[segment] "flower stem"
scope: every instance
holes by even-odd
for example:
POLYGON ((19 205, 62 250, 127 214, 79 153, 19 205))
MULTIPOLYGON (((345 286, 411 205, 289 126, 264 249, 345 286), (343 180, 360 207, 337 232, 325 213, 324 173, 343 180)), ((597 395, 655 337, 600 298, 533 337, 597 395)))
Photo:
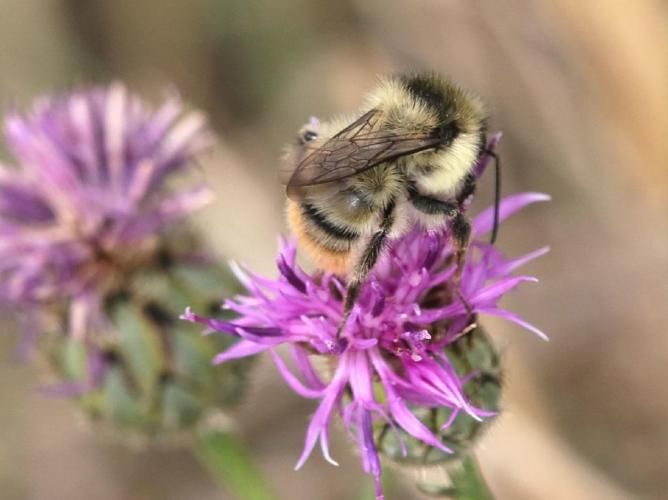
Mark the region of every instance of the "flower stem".
POLYGON ((449 498, 460 500, 494 500, 494 496, 487 485, 478 465, 477 461, 471 453, 463 457, 459 465, 455 467, 449 468, 447 472, 451 483, 449 486, 443 486, 428 484, 419 485, 420 490, 425 493, 434 497, 449 498))
POLYGON ((194 453, 201 463, 211 474, 216 482, 238 500, 272 500, 276 498, 257 466, 252 459, 249 451, 240 439, 232 433, 217 430, 203 432, 197 437, 194 449, 194 453))

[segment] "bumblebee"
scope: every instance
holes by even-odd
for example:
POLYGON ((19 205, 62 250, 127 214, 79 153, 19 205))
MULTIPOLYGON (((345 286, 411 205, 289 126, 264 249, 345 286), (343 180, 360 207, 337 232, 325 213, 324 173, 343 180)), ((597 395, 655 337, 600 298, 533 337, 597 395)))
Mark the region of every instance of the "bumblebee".
MULTIPOLYGON (((463 203, 475 190, 474 166, 485 152, 487 113, 481 100, 448 80, 433 74, 414 74, 386 78, 366 97, 366 103, 357 115, 321 123, 314 119, 300 130, 296 141, 287 148, 279 173, 288 195, 287 212, 289 225, 300 245, 320 268, 348 277, 342 318, 337 335, 342 331, 366 277, 377 261, 387 241, 404 235, 417 224, 428 229, 442 228, 449 222, 456 250, 457 267, 456 280, 460 278, 471 229, 462 209, 463 203)), ((499 187, 498 160, 494 154, 489 152, 497 161, 497 208, 499 187)), ((498 223, 498 208, 494 219, 498 223)), ((496 238, 496 223, 492 238, 496 238)))

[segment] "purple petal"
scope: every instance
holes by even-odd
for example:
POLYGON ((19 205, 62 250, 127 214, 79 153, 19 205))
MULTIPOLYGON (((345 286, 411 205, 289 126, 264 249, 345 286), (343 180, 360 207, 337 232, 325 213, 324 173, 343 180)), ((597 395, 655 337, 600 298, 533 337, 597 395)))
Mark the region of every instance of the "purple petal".
POLYGON ((322 432, 320 436, 321 451, 326 461, 333 465, 338 467, 339 463, 332 458, 330 453, 329 446, 329 440, 327 432, 322 432))
POLYGON ((275 351, 271 350, 270 354, 280 373, 291 388, 297 393, 303 397, 313 399, 317 399, 323 397, 324 391, 323 389, 318 390, 307 387, 292 374, 285 363, 275 351))
POLYGON ((482 304, 495 301, 510 290, 524 282, 538 282, 536 278, 529 276, 517 276, 519 277, 507 278, 498 281, 478 291, 470 300, 476 304, 482 304))
POLYGON ((311 364, 305 351, 295 343, 292 350, 293 358, 297 367, 305 379, 307 383, 318 390, 323 390, 325 386, 311 364))
POLYGON ((383 500, 384 496, 381 479, 381 467, 378 452, 374 441, 371 415, 369 411, 361 409, 360 411, 361 415, 358 423, 360 448, 365 466, 374 478, 375 490, 377 500, 383 500))
POLYGON ((451 449, 442 444, 438 438, 409 410, 401 399, 395 395, 388 401, 391 414, 399 426, 405 430, 409 434, 417 439, 437 448, 446 453, 453 453, 451 449))
POLYGON ((378 344, 378 339, 374 338, 369 339, 352 339, 351 344, 355 349, 362 350, 368 349, 374 347, 378 344))
POLYGON ((292 269, 287 263, 282 255, 280 255, 277 264, 280 272, 288 281, 293 287, 302 293, 306 293, 306 286, 304 282, 298 277, 292 269))
POLYGON ((495 267, 494 272, 494 276, 501 276, 508 275, 518 268, 537 258, 542 256, 548 253, 550 248, 546 246, 517 258, 508 261, 495 267))
POLYGON ((18 184, 4 183, 0 185, 0 216, 4 217, 17 222, 38 224, 42 224, 53 220, 54 214, 47 202, 35 190, 29 191, 33 187, 28 185, 24 186, 18 184))
POLYGON ((275 327, 262 327, 246 326, 233 323, 212 318, 208 318, 197 315, 193 313, 189 306, 179 318, 183 320, 202 324, 212 329, 212 330, 261 342, 264 340, 263 337, 277 338, 283 336, 282 331, 275 327))
POLYGON ((349 375, 349 383, 353 393, 354 400, 359 403, 368 408, 375 403, 372 384, 373 378, 371 368, 367 359, 366 354, 362 351, 352 351, 347 354, 349 365, 348 369, 349 375))
POLYGON ((454 422, 461 411, 459 408, 453 408, 447 420, 446 421, 440 428, 442 430, 448 429, 454 422))
POLYGON ((546 341, 549 341, 549 338, 546 334, 536 327, 527 322, 520 317, 509 311, 503 309, 491 308, 481 308, 480 312, 491 315, 500 317, 516 323, 525 328, 536 334, 537 336, 546 341))
POLYGON ((231 323, 209 318, 203 317, 195 314, 190 307, 187 307, 183 314, 178 318, 185 321, 187 321, 202 324, 215 331, 218 331, 236 336, 240 336, 237 331, 238 326, 231 323))
POLYGON ((435 261, 441 249, 439 244, 438 237, 432 232, 427 233, 427 253, 423 262, 422 267, 425 269, 430 270, 434 264, 435 261))
POLYGON ((339 380, 335 377, 331 384, 325 390, 325 395, 312 418, 308 428, 304 448, 302 453, 295 467, 295 470, 300 469, 308 458, 312 451, 320 435, 326 432, 334 405, 339 399, 345 382, 339 376, 339 380))
MULTIPOLYGON (((549 201, 551 198, 548 194, 528 192, 509 196, 501 200, 499 208, 499 220, 502 221, 528 205, 534 203, 544 201, 549 201)), ((494 214, 494 207, 490 207, 482 212, 474 219, 472 227, 472 237, 479 237, 491 231, 493 226, 494 214)))
POLYGON ((230 348, 214 357, 213 362, 215 364, 220 364, 234 359, 238 359, 255 355, 270 349, 271 345, 260 344, 246 340, 240 340, 230 348))

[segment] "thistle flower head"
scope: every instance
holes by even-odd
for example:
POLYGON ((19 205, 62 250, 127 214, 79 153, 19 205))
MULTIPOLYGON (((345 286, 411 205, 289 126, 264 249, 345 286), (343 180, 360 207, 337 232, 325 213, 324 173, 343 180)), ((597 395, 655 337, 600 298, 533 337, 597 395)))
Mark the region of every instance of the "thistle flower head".
POLYGON ((175 319, 188 303, 204 309, 237 289, 229 272, 214 263, 187 225, 173 222, 209 201, 209 191, 202 187, 188 188, 170 185, 175 175, 190 168, 196 155, 212 143, 213 136, 199 112, 186 112, 174 94, 153 110, 119 84, 76 91, 61 97, 39 100, 28 114, 10 113, 5 122, 6 139, 17 166, 0 166, 0 305, 18 308, 23 324, 23 352, 35 344, 36 333, 40 335, 40 354, 44 354, 58 382, 44 388, 47 393, 72 397, 95 420, 140 437, 170 433, 191 427, 207 415, 239 399, 244 386, 247 363, 214 368, 209 360, 231 340, 204 338, 175 319))
MULTIPOLYGON (((514 274, 517 267, 547 252, 544 248, 515 259, 508 259, 481 238, 491 231, 493 223, 493 207, 473 219, 473 235, 459 287, 455 283, 455 254, 449 230, 430 232, 418 229, 392 243, 374 268, 357 301, 341 338, 335 338, 341 316, 345 282, 340 277, 327 273, 308 274, 297 265, 295 244, 283 240, 277 261, 278 279, 269 279, 238 268, 237 275, 249 293, 224 304, 240 316, 236 321, 228 322, 198 316, 188 309, 183 318, 240 338, 237 344, 217 356, 216 361, 221 362, 268 351, 286 382, 299 394, 320 401, 306 433, 305 445, 296 467, 301 467, 319 441, 325 459, 336 465, 329 452, 329 424, 335 411, 341 414, 345 426, 359 445, 364 470, 375 477, 377 496, 382 497, 380 460, 378 450, 378 422, 384 422, 400 436, 407 436, 447 454, 453 451, 440 436, 440 430, 449 428, 462 415, 479 421, 496 415, 493 410, 476 406, 465 393, 464 384, 478 374, 474 368, 461 375, 446 350, 468 331, 473 318, 484 314, 502 317, 519 324, 543 337, 544 333, 498 305, 502 296, 523 282, 536 281, 534 277, 514 274), (434 430, 418 417, 416 409, 447 409, 447 417, 434 430), (283 343, 289 346, 293 359, 293 369, 275 352, 283 343), (326 360, 324 371, 317 358, 326 360)), ((544 194, 526 193, 505 198, 500 205, 501 221, 530 203, 548 199, 544 194)), ((476 169, 481 174, 485 164, 476 169)))
POLYGON ((18 165, 0 167, 0 303, 24 306, 42 304, 61 299, 69 299, 73 317, 72 334, 82 334, 87 319, 93 315, 99 298, 156 249, 156 233, 168 223, 205 203, 209 195, 201 188, 171 192, 165 189, 168 177, 190 164, 195 154, 211 143, 212 137, 200 113, 185 114, 177 97, 169 97, 158 110, 153 110, 119 84, 76 91, 64 96, 39 100, 29 113, 12 112, 5 120, 5 134, 8 146, 18 165))

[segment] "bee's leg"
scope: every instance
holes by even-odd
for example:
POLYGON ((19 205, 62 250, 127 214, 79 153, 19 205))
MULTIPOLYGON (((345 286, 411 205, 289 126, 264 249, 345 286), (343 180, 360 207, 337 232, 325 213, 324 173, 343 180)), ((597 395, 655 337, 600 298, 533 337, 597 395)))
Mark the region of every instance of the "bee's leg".
POLYGON ((463 184, 456 198, 457 204, 461 207, 467 199, 475 193, 476 189, 476 177, 473 173, 469 173, 464 180, 463 184))
POLYGON ((391 200, 384 209, 382 219, 379 230, 373 234, 360 259, 354 268, 351 276, 348 281, 344 303, 343 315, 337 330, 336 337, 338 339, 350 315, 366 277, 374 266, 381 252, 385 242, 394 222, 394 211, 396 204, 395 200, 391 200))
MULTIPOLYGON (((420 194, 415 187, 411 185, 408 189, 409 198, 413 206, 418 210, 426 214, 435 215, 441 214, 451 218, 451 228, 455 250, 455 258, 456 268, 454 277, 456 293, 463 304, 469 316, 467 329, 473 327, 475 318, 472 308, 468 302, 461 293, 460 288, 461 277, 463 270, 471 233, 471 225, 462 211, 461 204, 466 197, 462 197, 462 202, 458 198, 456 202, 443 201, 420 194)), ((475 186, 475 178, 465 184, 464 189, 472 190, 475 186)), ((473 192, 469 190, 469 195, 473 192)))
POLYGON ((464 267, 466 254, 469 245, 471 232, 471 224, 459 209, 452 222, 452 231, 455 249, 456 268, 454 278, 456 294, 461 301, 467 313, 466 325, 462 331, 457 335, 462 336, 471 331, 477 327, 476 319, 476 315, 472 307, 464 296, 461 291, 461 278, 464 267))
POLYGON ((459 208, 452 219, 451 228, 455 250, 456 267, 455 278, 456 285, 459 285, 465 261, 466 253, 467 252, 471 233, 471 224, 461 211, 459 208))
POLYGON ((409 199, 414 207, 418 210, 426 214, 433 215, 444 215, 451 219, 451 228, 455 250, 455 256, 457 267, 455 277, 456 284, 459 284, 471 233, 471 224, 463 213, 461 206, 466 197, 472 193, 475 186, 475 179, 467 179, 466 183, 461 193, 468 192, 465 196, 460 195, 456 202, 444 201, 420 194, 414 185, 409 185, 408 190, 409 199))

